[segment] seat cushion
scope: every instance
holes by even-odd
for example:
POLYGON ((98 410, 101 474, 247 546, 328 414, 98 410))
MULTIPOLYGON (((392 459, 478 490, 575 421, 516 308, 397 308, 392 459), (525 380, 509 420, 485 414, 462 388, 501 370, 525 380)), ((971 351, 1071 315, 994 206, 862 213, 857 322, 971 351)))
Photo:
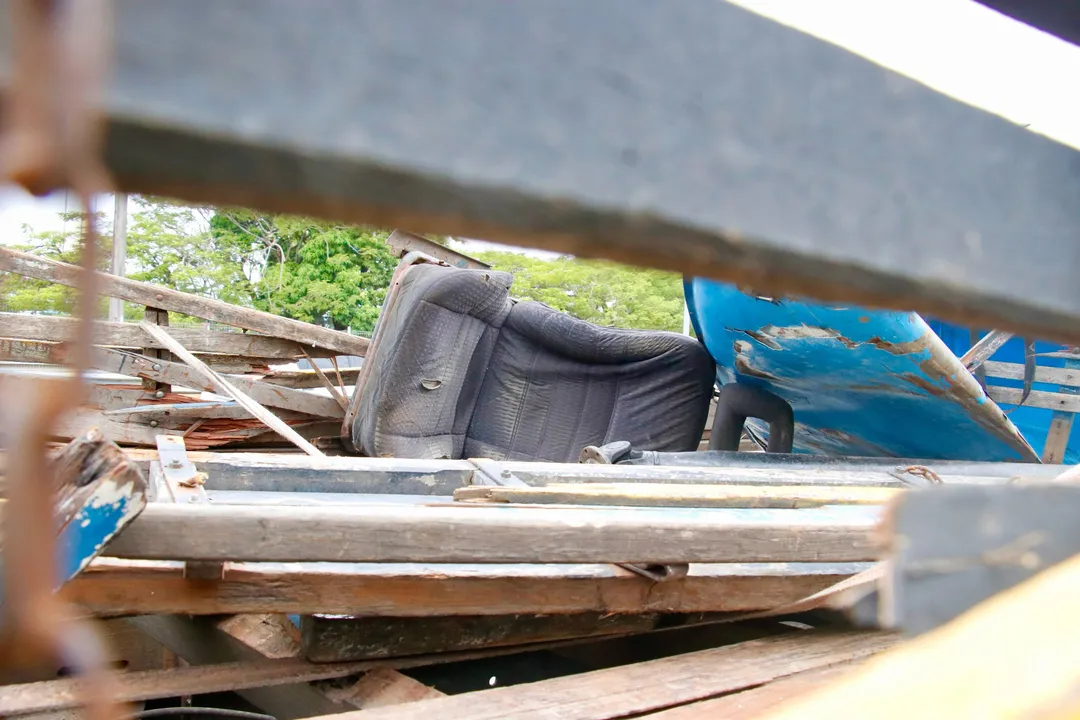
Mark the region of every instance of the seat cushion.
POLYGON ((697 449, 707 417, 715 370, 711 357, 696 339, 673 333, 600 327, 569 316, 534 301, 514 304, 499 333, 468 429, 464 450, 465 457, 576 462, 582 447, 625 439, 641 450, 688 451, 697 449))
POLYGON ((372 347, 365 361, 364 379, 351 434, 356 451, 374 457, 431 458, 461 458, 467 429, 497 335, 510 310, 509 289, 513 278, 510 274, 488 270, 467 270, 431 264, 420 264, 407 267, 385 303, 372 347))

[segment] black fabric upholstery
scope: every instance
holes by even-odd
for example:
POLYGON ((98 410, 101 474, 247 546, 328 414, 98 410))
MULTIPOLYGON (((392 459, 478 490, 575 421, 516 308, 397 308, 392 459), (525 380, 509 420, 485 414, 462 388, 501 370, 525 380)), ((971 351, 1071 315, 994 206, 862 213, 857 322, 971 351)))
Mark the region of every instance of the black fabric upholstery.
POLYGON ((452 268, 430 264, 420 264, 406 268, 399 287, 386 298, 375 340, 365 360, 365 371, 360 400, 351 432, 355 449, 368 456, 415 458, 461 458, 466 432, 497 335, 510 309, 509 290, 513 277, 506 273, 452 268))
POLYGON ((352 431, 354 446, 365 455, 419 458, 468 457, 575 462, 582 447, 624 439, 640 449, 671 451, 696 450, 706 421, 716 371, 709 355, 697 340, 673 333, 605 328, 581 321, 534 302, 515 303, 509 299, 510 276, 503 273, 421 265, 409 269, 383 311, 378 336, 364 364, 371 364, 352 431))

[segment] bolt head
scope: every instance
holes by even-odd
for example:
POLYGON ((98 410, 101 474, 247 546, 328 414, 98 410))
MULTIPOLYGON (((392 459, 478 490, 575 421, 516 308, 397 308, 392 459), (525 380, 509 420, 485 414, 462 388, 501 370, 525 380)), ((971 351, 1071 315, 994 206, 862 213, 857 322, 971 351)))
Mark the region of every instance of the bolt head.
POLYGON ((155 420, 151 420, 149 423, 150 427, 156 428, 159 424, 159 422, 155 420))
POLYGON ((160 364, 156 363, 152 365, 152 369, 155 371, 160 371, 162 366, 160 364))
POLYGON ((159 390, 154 393, 155 398, 160 399, 164 398, 165 393, 161 390, 159 390))
POLYGON ((175 469, 179 469, 179 468, 183 467, 183 463, 178 459, 173 459, 168 463, 168 467, 175 469))

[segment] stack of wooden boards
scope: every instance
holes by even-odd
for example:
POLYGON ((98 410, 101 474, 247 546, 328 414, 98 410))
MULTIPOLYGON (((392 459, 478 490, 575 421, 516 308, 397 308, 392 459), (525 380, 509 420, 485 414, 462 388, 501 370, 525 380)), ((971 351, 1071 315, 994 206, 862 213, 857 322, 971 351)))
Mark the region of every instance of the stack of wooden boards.
MULTIPOLYGON (((337 368, 337 356, 364 357, 370 342, 365 338, 112 275, 101 275, 103 294, 145 306, 144 321, 158 326, 198 360, 269 411, 306 440, 339 437, 350 387, 355 385, 358 368, 337 368), (170 311, 243 330, 231 332, 196 326, 169 327, 170 311), (282 371, 273 367, 316 358, 331 358, 332 370, 282 371), (322 387, 326 394, 307 391, 322 387)), ((231 397, 200 402, 200 392, 223 393, 196 364, 177 358, 167 345, 134 323, 97 323, 95 370, 130 377, 135 383, 95 383, 89 401, 82 411, 66 419, 57 439, 70 440, 94 426, 108 439, 123 445, 153 447, 157 435, 164 431, 182 433, 189 448, 283 445, 289 443, 231 397)), ((53 365, 64 365, 76 322, 70 318, 0 313, 0 361, 53 365)), ((78 285, 79 268, 0 247, 0 270, 73 287, 78 285)))
MULTIPOLYGON (((122 697, 151 709, 196 696, 195 704, 230 704, 285 719, 358 712, 358 717, 502 717, 619 718, 756 717, 809 690, 851 676, 858 687, 873 687, 881 667, 910 666, 923 638, 899 657, 888 651, 897 638, 881 631, 831 630, 805 611, 828 606, 839 588, 872 575, 882 554, 880 524, 885 504, 910 495, 917 467, 878 462, 791 463, 757 454, 736 456, 728 466, 674 467, 471 461, 416 461, 262 453, 192 452, 159 440, 159 451, 103 449, 95 477, 116 477, 105 460, 146 477, 146 505, 85 570, 61 589, 61 597, 101 619, 114 638, 122 697), (689 569, 655 579, 636 571, 681 565, 689 569)), ((44 679, 0 688, 0 715, 21 717, 59 711, 78 703, 77 679, 44 679)), ((1016 468, 998 464, 942 463, 921 469, 943 483, 1002 484, 1016 468)))

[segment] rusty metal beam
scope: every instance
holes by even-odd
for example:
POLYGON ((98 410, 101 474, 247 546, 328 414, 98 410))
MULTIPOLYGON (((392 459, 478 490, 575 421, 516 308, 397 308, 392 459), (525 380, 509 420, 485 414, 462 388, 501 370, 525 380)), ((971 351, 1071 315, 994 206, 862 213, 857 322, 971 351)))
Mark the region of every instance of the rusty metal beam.
MULTIPOLYGON (((959 102, 820 40, 718 0, 507 3, 496 0, 316 0, 249 0, 193 6, 185 0, 119 0, 117 10, 117 59, 109 102, 108 162, 123 191, 155 193, 521 244, 734 280, 767 291, 927 311, 950 319, 1053 338, 1080 340, 1079 243, 1080 152, 959 102)), ((0 57, 6 57, 11 41, 0 39, 0 57)))
POLYGON ((387 243, 399 257, 404 257, 408 252, 418 251, 455 267, 478 269, 489 269, 490 265, 451 248, 442 245, 422 236, 397 229, 387 238, 387 243))

